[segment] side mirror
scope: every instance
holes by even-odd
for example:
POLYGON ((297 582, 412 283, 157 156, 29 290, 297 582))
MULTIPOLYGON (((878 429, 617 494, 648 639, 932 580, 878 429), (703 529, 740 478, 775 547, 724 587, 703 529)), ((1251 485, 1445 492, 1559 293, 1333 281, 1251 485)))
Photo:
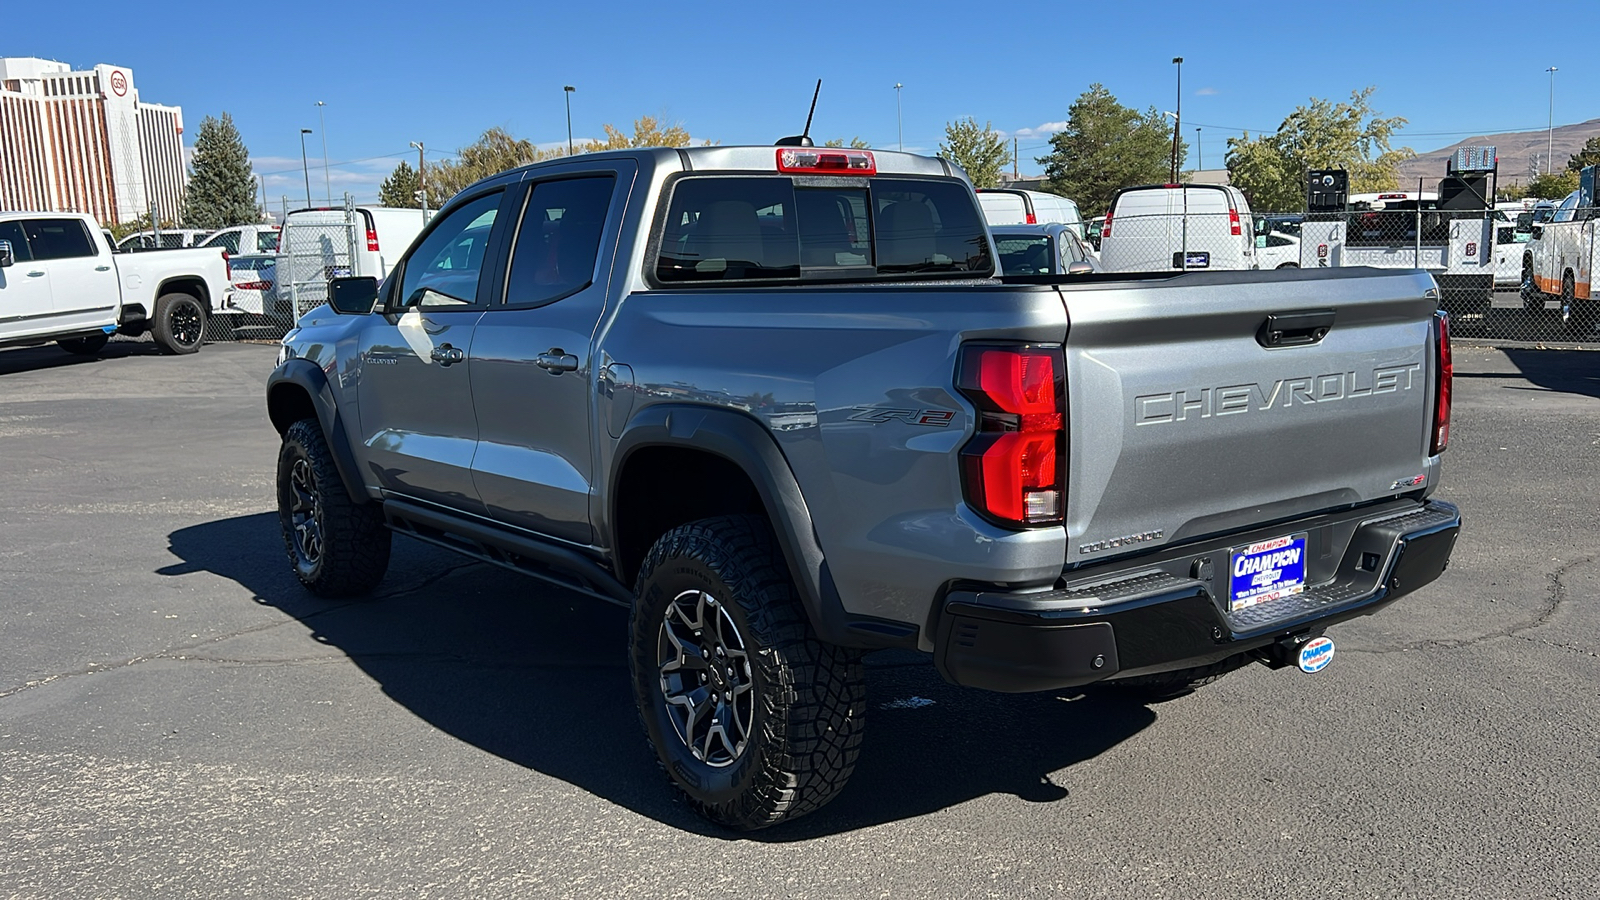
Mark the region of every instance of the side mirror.
POLYGON ((1254 231, 1257 236, 1263 236, 1269 233, 1270 229, 1270 224, 1266 218, 1259 218, 1255 220, 1254 231))
POLYGON ((1074 261, 1067 266, 1067 275, 1076 275, 1091 274, 1095 271, 1092 264, 1086 261, 1074 261))
POLYGON ((374 276, 335 278, 328 283, 328 304, 336 313, 348 315, 367 315, 372 313, 378 298, 378 282, 374 276))
POLYGON ((1535 225, 1531 227, 1530 231, 1533 240, 1538 240, 1542 238, 1543 230, 1544 230, 1542 225, 1535 225))
POLYGON ((7 240, 0 240, 0 269, 14 265, 14 257, 11 243, 7 240))

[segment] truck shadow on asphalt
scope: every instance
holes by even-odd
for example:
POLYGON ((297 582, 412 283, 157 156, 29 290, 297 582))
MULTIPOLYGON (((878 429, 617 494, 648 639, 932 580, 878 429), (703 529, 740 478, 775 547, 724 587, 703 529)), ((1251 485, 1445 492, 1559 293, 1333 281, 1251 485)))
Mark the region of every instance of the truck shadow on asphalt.
POLYGON ((0 376, 16 373, 38 371, 77 365, 85 365, 123 358, 161 356, 163 351, 152 341, 113 340, 95 355, 82 355, 70 353, 53 344, 30 347, 0 350, 0 376))
POLYGON ((182 562, 157 570, 172 577, 204 570, 240 583, 262 605, 277 608, 309 629, 308 642, 339 649, 409 712, 457 739, 676 828, 703 835, 777 842, 808 839, 932 813, 991 794, 1009 794, 1030 802, 1071 802, 1072 766, 1097 756, 1154 723, 1155 712, 1131 701, 1074 691, 1005 696, 946 685, 923 654, 893 651, 868 656, 869 714, 860 764, 841 796, 818 813, 754 835, 736 835, 707 824, 677 800, 643 738, 631 695, 626 653, 627 611, 486 564, 474 563, 405 538, 397 538, 389 576, 371 601, 323 601, 306 593, 287 569, 275 514, 256 514, 190 526, 169 534, 170 552, 182 562))
MULTIPOLYGON (((1502 351, 1511 363, 1517 366, 1522 376, 1538 388, 1593 397, 1600 397, 1600 353, 1580 350, 1536 350, 1507 348, 1502 351)), ((1468 377, 1492 377, 1472 375, 1468 377)))

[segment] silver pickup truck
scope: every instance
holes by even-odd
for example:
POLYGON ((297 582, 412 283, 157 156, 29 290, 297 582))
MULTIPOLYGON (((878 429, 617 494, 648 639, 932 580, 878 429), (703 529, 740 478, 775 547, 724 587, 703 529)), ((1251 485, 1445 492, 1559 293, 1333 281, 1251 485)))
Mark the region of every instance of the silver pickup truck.
POLYGON ((1328 625, 1373 611, 1434 581, 1446 567, 1461 522, 1454 506, 1431 499, 1448 435, 1451 370, 1447 322, 1427 274, 1368 270, 1003 276, 968 180, 947 162, 899 153, 786 146, 641 150, 589 154, 509 171, 465 190, 438 214, 384 281, 342 278, 288 336, 266 392, 269 415, 283 439, 276 478, 287 560, 306 587, 320 596, 363 595, 383 579, 395 531, 631 609, 630 667, 641 720, 669 778, 705 816, 736 829, 758 828, 817 809, 839 792, 855 764, 867 709, 862 654, 881 647, 923 650, 950 682, 997 691, 1045 691, 1104 681, 1156 695, 1185 691, 1251 662, 1316 671, 1332 657, 1328 625))

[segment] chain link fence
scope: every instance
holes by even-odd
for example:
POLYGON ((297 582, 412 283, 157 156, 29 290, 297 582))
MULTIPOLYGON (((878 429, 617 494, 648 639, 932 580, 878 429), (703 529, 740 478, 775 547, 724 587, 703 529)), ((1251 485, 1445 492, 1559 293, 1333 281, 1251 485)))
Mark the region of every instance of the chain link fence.
POLYGON ((352 196, 346 195, 342 206, 296 212, 290 217, 286 202, 277 253, 230 256, 231 296, 223 308, 214 312, 206 324, 207 341, 280 340, 301 316, 327 301, 327 284, 332 278, 373 273, 359 272, 360 256, 352 252, 358 238, 360 219, 352 196))
POLYGON ((1590 295, 1591 262, 1597 249, 1595 224, 1580 208, 1559 214, 1561 221, 1536 222, 1531 211, 1431 209, 1410 199, 1381 208, 1337 213, 1259 213, 1246 218, 1231 210, 1118 214, 1103 224, 1096 240, 1100 266, 1106 272, 1366 267, 1428 271, 1439 286, 1441 307, 1452 315, 1453 335, 1465 338, 1535 342, 1600 342, 1600 299, 1590 295))

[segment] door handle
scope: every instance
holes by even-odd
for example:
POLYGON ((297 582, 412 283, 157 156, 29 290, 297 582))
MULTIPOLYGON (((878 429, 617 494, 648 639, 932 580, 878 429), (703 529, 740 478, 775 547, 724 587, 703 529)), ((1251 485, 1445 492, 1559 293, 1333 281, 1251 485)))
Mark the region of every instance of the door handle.
POLYGON ((110 271, 110 266, 102 265, 96 267, 94 271, 101 272, 110 271))
POLYGON ((540 354, 536 357, 535 364, 554 375, 576 370, 578 366, 577 356, 565 352, 559 348, 552 348, 551 350, 540 354))
POLYGON ((1327 309, 1277 313, 1269 315, 1258 330, 1256 337, 1258 343, 1265 348, 1273 348, 1312 345, 1320 342, 1334 326, 1335 310, 1327 309))
POLYGON ((46 275, 46 271, 31 271, 27 273, 29 277, 42 277, 46 275))
POLYGON ((448 342, 431 350, 430 359, 440 363, 443 368, 452 364, 464 361, 466 357, 465 351, 461 349, 452 347, 448 342))

